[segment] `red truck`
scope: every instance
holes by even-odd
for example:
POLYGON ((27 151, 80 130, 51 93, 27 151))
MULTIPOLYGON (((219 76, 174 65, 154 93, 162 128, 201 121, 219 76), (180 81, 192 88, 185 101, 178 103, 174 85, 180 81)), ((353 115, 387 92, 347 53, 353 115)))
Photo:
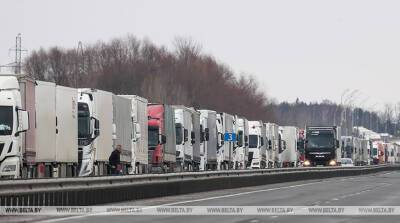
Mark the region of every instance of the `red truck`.
POLYGON ((148 104, 148 152, 149 168, 151 172, 173 172, 175 167, 176 161, 176 141, 175 120, 174 111, 172 107, 168 105, 162 104, 148 104))

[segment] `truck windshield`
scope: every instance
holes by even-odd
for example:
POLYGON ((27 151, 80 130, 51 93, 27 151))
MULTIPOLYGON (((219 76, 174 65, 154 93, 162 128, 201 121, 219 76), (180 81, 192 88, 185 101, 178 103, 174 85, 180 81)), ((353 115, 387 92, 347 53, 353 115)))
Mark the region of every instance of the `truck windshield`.
POLYGON ((258 135, 249 135, 249 148, 258 148, 258 135))
POLYGON ((91 132, 90 125, 91 121, 89 108, 88 104, 79 102, 78 105, 78 138, 90 138, 91 136, 91 132))
POLYGON ((331 149, 335 148, 334 143, 334 136, 333 134, 329 132, 325 133, 323 131, 316 135, 310 133, 307 137, 308 142, 307 147, 308 148, 316 148, 327 149, 331 148, 331 149))
POLYGON ((159 131, 158 127, 149 126, 148 129, 148 143, 149 149, 152 147, 156 147, 159 143, 159 131))
POLYGON ((12 134, 13 126, 13 107, 11 106, 0 106, 0 135, 10 135, 12 134))
POLYGON ((182 129, 182 125, 181 123, 177 123, 175 124, 176 130, 176 143, 177 145, 181 145, 183 142, 182 131, 183 127, 182 129))

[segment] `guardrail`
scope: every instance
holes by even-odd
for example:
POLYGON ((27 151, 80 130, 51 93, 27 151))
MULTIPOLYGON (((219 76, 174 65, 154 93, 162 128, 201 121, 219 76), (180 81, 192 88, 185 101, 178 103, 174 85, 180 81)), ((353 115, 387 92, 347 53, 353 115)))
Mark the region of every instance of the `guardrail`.
POLYGON ((387 166, 340 167, 296 168, 268 169, 256 170, 224 171, 200 172, 143 175, 117 176, 77 178, 66 178, 5 181, 0 181, 0 206, 59 206, 90 205, 141 199, 198 192, 269 184, 314 179, 319 179, 343 176, 349 176, 373 173, 381 171, 400 170, 400 165, 385 165, 387 166))

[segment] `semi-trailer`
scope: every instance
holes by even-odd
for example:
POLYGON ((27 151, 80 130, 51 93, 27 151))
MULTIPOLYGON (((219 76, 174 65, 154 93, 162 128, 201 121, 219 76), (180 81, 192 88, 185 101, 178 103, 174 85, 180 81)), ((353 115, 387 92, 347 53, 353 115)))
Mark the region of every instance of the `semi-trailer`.
POLYGON ((284 144, 283 142, 281 157, 282 166, 285 167, 296 167, 298 164, 298 152, 297 148, 298 140, 298 129, 297 127, 289 126, 286 126, 282 127, 282 137, 284 144))
POLYGON ((123 97, 130 99, 132 107, 130 111, 131 111, 132 132, 131 147, 132 158, 131 163, 131 168, 128 174, 140 174, 148 172, 148 125, 148 114, 147 110, 148 100, 139 96, 135 95, 120 95, 123 97))
POLYGON ((305 161, 304 164, 306 166, 317 166, 315 165, 336 166, 338 163, 337 159, 341 159, 341 151, 339 154, 338 152, 340 148, 340 134, 337 132, 341 130, 336 126, 307 126, 306 129, 305 161))
POLYGON ((267 145, 268 153, 268 168, 275 168, 279 166, 279 149, 282 144, 281 140, 279 136, 279 127, 277 124, 273 123, 266 123, 266 133, 268 140, 268 147, 267 145))
POLYGON ((78 90, 78 139, 79 145, 78 150, 79 172, 79 176, 96 176, 107 175, 108 170, 107 167, 109 157, 113 150, 113 131, 115 127, 113 124, 113 93, 96 89, 83 88, 78 90))
POLYGON ((250 121, 248 122, 249 126, 249 152, 248 159, 249 167, 252 169, 262 169, 266 168, 267 163, 266 150, 267 141, 266 128, 262 121, 250 121))
POLYGON ((237 135, 236 140, 237 146, 233 153, 234 170, 235 169, 246 169, 248 162, 248 149, 249 143, 248 145, 249 129, 249 124, 247 119, 242 117, 236 117, 237 132, 236 135, 237 135))
POLYGON ((131 171, 132 167, 132 145, 133 135, 132 108, 132 101, 128 98, 116 95, 112 95, 113 109, 113 148, 116 148, 118 144, 121 146, 120 161, 121 167, 117 169, 119 170, 120 174, 127 174, 131 171))
POLYGON ((195 108, 190 108, 191 113, 192 117, 192 123, 191 142, 193 150, 192 163, 192 170, 198 171, 199 170, 201 158, 200 153, 200 143, 204 141, 203 137, 202 139, 201 137, 202 133, 202 129, 200 123, 200 112, 194 109, 195 108))
POLYGON ((225 134, 234 134, 236 131, 235 117, 234 116, 227 113, 218 113, 217 116, 217 127, 221 141, 219 143, 220 147, 218 151, 218 163, 219 169, 227 170, 232 168, 233 152, 235 148, 236 143, 233 141, 225 141, 225 137, 224 139, 225 134))
POLYGON ((176 138, 175 117, 174 110, 171 106, 164 104, 148 104, 148 151, 149 167, 152 172, 172 172, 175 170, 176 160, 176 138))
POLYGON ((205 170, 217 170, 217 141, 219 136, 218 134, 216 122, 217 112, 210 110, 200 110, 200 122, 203 129, 204 135, 204 140, 200 144, 200 154, 201 158, 200 165, 200 170, 204 171, 205 170))

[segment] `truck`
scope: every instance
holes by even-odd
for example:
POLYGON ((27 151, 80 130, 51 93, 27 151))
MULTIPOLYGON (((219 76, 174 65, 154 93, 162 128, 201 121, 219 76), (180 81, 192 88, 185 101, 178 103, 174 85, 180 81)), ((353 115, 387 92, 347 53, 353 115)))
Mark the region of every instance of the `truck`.
POLYGON ((121 145, 120 162, 121 167, 120 169, 120 173, 125 175, 132 171, 132 145, 133 135, 132 108, 132 100, 128 98, 121 96, 116 95, 112 94, 113 114, 113 148, 116 148, 117 145, 121 145))
POLYGON ((266 135, 268 139, 268 143, 267 147, 268 151, 267 153, 268 155, 267 160, 268 168, 275 168, 279 166, 279 149, 282 144, 281 137, 280 139, 279 127, 277 124, 273 123, 265 123, 266 127, 266 135))
POLYGON ((232 168, 233 160, 233 150, 235 149, 236 143, 232 141, 225 141, 225 134, 232 134, 236 133, 236 127, 235 120, 234 116, 227 113, 218 113, 217 116, 217 121, 219 125, 220 129, 219 128, 221 140, 220 143, 221 143, 221 147, 218 152, 219 161, 218 163, 219 167, 218 169, 226 170, 232 168))
POLYGON ((200 158, 201 156, 200 165, 200 171, 211 170, 217 170, 217 143, 218 135, 216 122, 217 112, 210 110, 199 110, 200 114, 200 123, 203 130, 203 134, 204 140, 200 142, 200 158))
POLYGON ((293 126, 283 126, 282 129, 282 138, 283 142, 281 156, 282 166, 285 167, 297 167, 298 163, 298 152, 297 148, 298 142, 298 128, 293 126))
POLYGON ((82 88, 78 90, 78 146, 79 176, 100 176, 109 174, 107 166, 109 157, 113 150, 113 138, 115 126, 113 120, 113 93, 96 89, 82 88))
POLYGON ((195 143, 192 118, 192 110, 187 107, 180 105, 176 106, 173 106, 175 117, 176 146, 176 168, 178 172, 185 171, 191 171, 193 168, 193 144, 195 143))
POLYGON ((139 174, 148 173, 148 115, 147 110, 148 100, 139 96, 135 95, 119 95, 121 96, 130 99, 132 107, 130 110, 131 114, 132 129, 131 150, 132 157, 131 164, 131 168, 128 174, 139 174))
POLYGON ((149 168, 151 172, 174 172, 176 164, 176 139, 175 116, 174 109, 169 105, 163 104, 149 103, 148 106, 148 152, 149 168))
POLYGON ((266 127, 263 123, 262 121, 250 121, 248 122, 249 128, 249 145, 248 166, 252 169, 263 169, 267 167, 266 147, 267 143, 266 132, 266 127))
POLYGON ((237 135, 236 140, 237 146, 235 150, 233 151, 233 155, 234 169, 246 169, 248 161, 248 156, 249 150, 248 146, 249 146, 248 142, 249 132, 249 124, 247 119, 242 117, 236 117, 237 132, 236 135, 237 135))
POLYGON ((77 160, 76 145, 77 147, 77 98, 76 89, 61 86, 57 86, 53 83, 37 81, 27 76, 6 75, 0 77, 0 178, 30 178, 53 177, 70 177, 74 176, 76 172, 77 160))
POLYGON ((199 112, 193 108, 190 108, 190 109, 192 116, 192 128, 191 137, 192 141, 191 141, 193 149, 193 157, 192 155, 193 165, 192 163, 193 168, 192 170, 198 171, 200 166, 200 159, 201 161, 200 154, 200 145, 204 140, 205 139, 201 137, 203 131, 200 124, 200 112, 199 112))
POLYGON ((319 165, 330 166, 334 166, 338 165, 338 159, 341 159, 340 140, 341 134, 339 133, 340 129, 336 126, 307 126, 306 130, 305 159, 304 166, 315 166, 319 165))

